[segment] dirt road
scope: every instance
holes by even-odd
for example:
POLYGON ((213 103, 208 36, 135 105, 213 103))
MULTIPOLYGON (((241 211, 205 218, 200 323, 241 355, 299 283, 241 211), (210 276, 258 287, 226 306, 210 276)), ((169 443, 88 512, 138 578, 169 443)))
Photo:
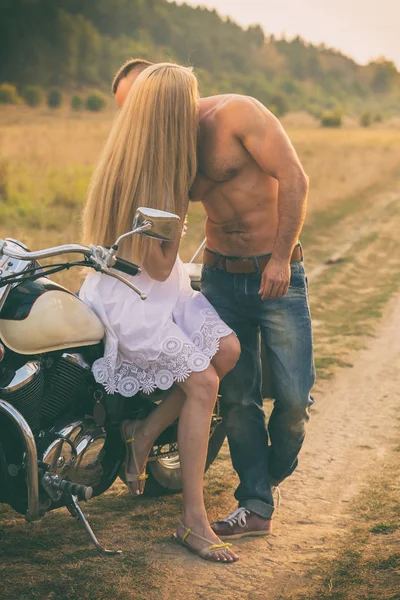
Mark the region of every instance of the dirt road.
MULTIPOLYGON (((380 462, 390 448, 398 422, 400 397, 400 297, 388 305, 386 314, 368 348, 357 355, 352 369, 342 369, 334 380, 325 385, 324 393, 317 397, 299 467, 295 474, 282 485, 283 503, 276 515, 274 533, 270 538, 241 540, 236 546, 241 558, 236 565, 226 566, 204 563, 167 543, 156 549, 156 559, 165 575, 159 598, 190 599, 274 600, 288 598, 294 593, 311 591, 311 583, 307 575, 315 560, 332 552, 333 537, 345 531, 352 517, 348 510, 348 504, 368 476, 379 468, 380 462)), ((139 600, 140 594, 131 596, 139 600)))

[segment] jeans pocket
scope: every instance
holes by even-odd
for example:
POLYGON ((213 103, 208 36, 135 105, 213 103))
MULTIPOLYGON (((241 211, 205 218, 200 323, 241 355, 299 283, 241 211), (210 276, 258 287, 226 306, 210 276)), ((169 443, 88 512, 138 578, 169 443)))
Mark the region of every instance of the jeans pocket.
POLYGON ((299 289, 307 289, 307 280, 304 269, 303 262, 299 261, 291 265, 291 271, 290 288, 299 289))

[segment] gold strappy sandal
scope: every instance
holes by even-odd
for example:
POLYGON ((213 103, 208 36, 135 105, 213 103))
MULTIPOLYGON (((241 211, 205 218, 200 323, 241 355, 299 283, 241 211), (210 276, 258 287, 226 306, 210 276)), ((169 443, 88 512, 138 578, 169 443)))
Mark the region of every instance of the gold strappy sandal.
POLYGON ((189 528, 188 529, 180 519, 179 524, 185 531, 184 537, 180 538, 177 534, 173 534, 173 539, 177 542, 202 559, 223 564, 230 564, 237 562, 238 558, 225 561, 213 557, 217 552, 231 547, 232 543, 224 543, 216 544, 197 534, 189 528), (191 535, 202 541, 206 542, 209 546, 200 550, 198 550, 191 546, 186 540, 189 535, 191 535))
MULTIPOLYGON (((129 457, 129 450, 128 445, 135 440, 134 436, 127 438, 125 437, 124 426, 128 421, 123 421, 120 426, 121 436, 126 446, 125 465, 125 481, 129 490, 132 495, 135 495, 132 491, 129 485, 130 482, 141 481, 146 480, 148 476, 145 471, 139 474, 139 469, 136 457, 134 447, 131 448, 133 461, 137 472, 137 474, 133 474, 128 472, 129 457)), ((136 495, 140 495, 144 493, 139 490, 136 490, 136 495)), ((133 433, 133 435, 135 431, 135 427, 133 433)))

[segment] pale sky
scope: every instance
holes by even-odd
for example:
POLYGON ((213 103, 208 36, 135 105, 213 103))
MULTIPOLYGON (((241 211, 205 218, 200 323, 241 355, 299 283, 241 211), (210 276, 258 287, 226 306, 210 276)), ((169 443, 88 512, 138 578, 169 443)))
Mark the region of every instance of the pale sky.
POLYGON ((400 69, 400 0, 209 0, 186 0, 186 3, 196 6, 201 5, 216 9, 223 15, 228 15, 240 24, 246 26, 253 23, 260 23, 266 33, 279 36, 283 33, 289 38, 299 35, 307 41, 317 44, 324 42, 328 47, 333 47, 354 58, 357 62, 364 64, 373 59, 383 56, 395 62, 400 69))

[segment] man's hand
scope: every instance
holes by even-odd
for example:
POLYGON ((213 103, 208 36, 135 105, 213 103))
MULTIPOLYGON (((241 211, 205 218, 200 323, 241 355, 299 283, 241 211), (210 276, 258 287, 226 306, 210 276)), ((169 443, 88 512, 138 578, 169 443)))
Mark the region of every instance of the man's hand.
POLYGON ((279 298, 285 295, 289 289, 291 272, 289 261, 284 261, 271 258, 263 272, 259 294, 262 300, 279 298))

